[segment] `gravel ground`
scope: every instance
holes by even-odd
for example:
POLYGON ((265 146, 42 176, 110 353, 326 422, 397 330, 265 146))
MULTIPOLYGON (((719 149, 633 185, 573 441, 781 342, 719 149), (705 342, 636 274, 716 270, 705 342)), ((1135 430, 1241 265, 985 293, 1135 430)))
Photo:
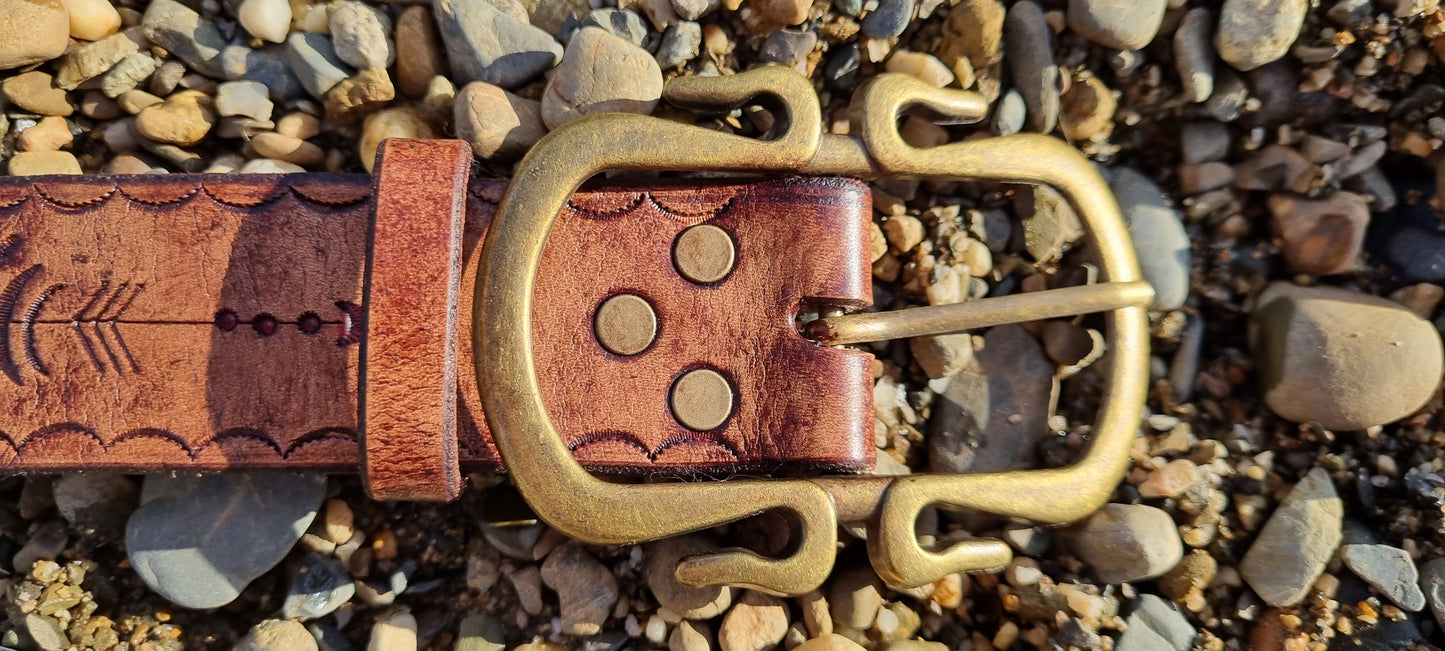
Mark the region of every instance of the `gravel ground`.
MULTIPOLYGON (((831 132, 847 133, 847 98, 868 77, 888 70, 985 95, 991 112, 981 125, 942 127, 912 116, 901 129, 914 146, 1024 131, 1055 134, 1101 165, 1124 210, 1147 278, 1155 287, 1150 395, 1128 473, 1109 506, 1079 524, 1054 529, 931 511, 918 525, 925 541, 979 535, 1005 538, 1017 556, 1002 572, 953 575, 902 593, 883 586, 868 566, 861 532, 845 532, 834 576, 816 593, 784 600, 740 589, 686 589, 670 579, 671 560, 696 550, 734 544, 776 554, 787 525, 770 516, 639 548, 582 546, 537 523, 502 479, 476 475, 459 503, 438 506, 368 502, 357 479, 81 475, 0 479, 1 647, 29 649, 625 649, 1077 649, 1114 651, 1436 649, 1445 639, 1445 433, 1440 422, 1445 239, 1435 196, 1445 129, 1445 13, 1435 0, 1138 0, 951 0, 441 0, 423 5, 295 0, 0 0, 0 160, 10 174, 367 171, 383 137, 462 137, 488 171, 501 175, 547 131, 584 115, 611 110, 674 115, 657 101, 666 78, 734 73, 766 62, 794 67, 816 83, 831 132)), ((1086 446, 1103 379, 1091 363, 1104 353, 1101 320, 1090 316, 874 346, 879 472, 969 472, 1066 465, 1086 446)), ((949 303, 1093 281, 1077 218, 1054 192, 992 183, 875 183, 874 292, 883 308, 949 303)), ((755 111, 736 111, 711 126, 756 136, 767 124, 755 111)))

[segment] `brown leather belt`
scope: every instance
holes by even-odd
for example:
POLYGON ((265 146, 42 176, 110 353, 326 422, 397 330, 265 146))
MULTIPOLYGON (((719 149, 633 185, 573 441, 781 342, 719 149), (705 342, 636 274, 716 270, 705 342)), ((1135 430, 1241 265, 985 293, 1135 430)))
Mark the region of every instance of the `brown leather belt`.
MULTIPOLYGON (((472 363, 471 306, 480 245, 505 187, 501 181, 469 180, 471 153, 460 141, 388 141, 374 177, 325 174, 3 178, 0 187, 0 469, 11 471, 121 470, 134 472, 247 470, 364 471, 372 494, 382 498, 449 498, 460 489, 455 467, 494 471, 502 467, 483 414, 472 363)), ((548 408, 575 457, 594 472, 708 474, 859 471, 872 465, 871 354, 816 345, 799 335, 794 319, 810 300, 863 306, 871 301, 869 192, 863 183, 838 178, 609 188, 576 193, 549 239, 535 290, 533 352, 548 408), (722 424, 692 428, 679 421, 668 397, 679 376, 700 367, 718 370, 735 396, 722 424), (647 354, 619 355, 600 344, 598 306, 620 293, 641 297, 656 314, 647 354), (698 224, 714 225, 730 238, 735 256, 724 278, 701 283, 680 272, 675 247, 681 233, 698 224)))

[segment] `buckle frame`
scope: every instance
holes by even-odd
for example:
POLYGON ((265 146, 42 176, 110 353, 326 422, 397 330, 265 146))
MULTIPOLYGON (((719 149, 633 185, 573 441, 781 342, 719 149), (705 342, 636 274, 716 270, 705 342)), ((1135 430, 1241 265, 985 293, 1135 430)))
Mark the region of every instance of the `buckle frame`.
POLYGON ((973 510, 1050 525, 1083 518, 1104 504, 1128 468, 1128 452, 1139 423, 1146 391, 1148 356, 1147 306, 1154 292, 1143 280, 1119 208, 1097 170, 1066 143, 1043 135, 1013 135, 916 149, 903 142, 896 123, 905 110, 921 108, 955 121, 974 122, 986 116, 987 103, 975 92, 939 89, 902 74, 881 74, 855 92, 849 114, 859 137, 823 135, 820 103, 809 81, 790 69, 770 65, 729 77, 673 79, 663 97, 679 107, 719 110, 757 103, 774 110, 776 138, 758 140, 640 115, 603 113, 568 123, 542 139, 523 160, 500 202, 482 250, 473 319, 477 381, 494 439, 513 481, 540 518, 570 537, 597 544, 631 544, 673 536, 776 510, 792 516, 795 549, 779 560, 736 549, 683 558, 675 572, 682 584, 741 586, 781 595, 802 594, 823 584, 834 563, 839 523, 868 522, 868 553, 877 574, 895 588, 916 587, 954 572, 992 569, 1008 564, 1013 554, 1001 540, 966 540, 938 552, 921 547, 912 525, 927 506, 973 510), (827 315, 806 325, 805 334, 825 346, 915 336, 1075 314, 1106 311, 1106 389, 1087 453, 1066 468, 953 475, 826 478, 631 485, 611 483, 592 476, 572 457, 542 404, 531 343, 532 289, 549 230, 571 194, 591 176, 612 169, 757 172, 935 179, 971 178, 1050 185, 1062 194, 1079 216, 1100 271, 1101 284, 880 314, 827 315))

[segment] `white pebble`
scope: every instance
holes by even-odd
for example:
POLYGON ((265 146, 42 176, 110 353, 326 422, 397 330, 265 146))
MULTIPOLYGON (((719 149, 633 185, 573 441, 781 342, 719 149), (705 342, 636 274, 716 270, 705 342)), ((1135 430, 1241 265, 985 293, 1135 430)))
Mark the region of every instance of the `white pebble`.
POLYGON ((236 172, 244 174, 276 174, 305 173, 305 168, 288 162, 265 158, 248 161, 236 172))
POLYGON ((241 24, 252 36, 269 42, 278 43, 284 42, 292 21, 291 7, 287 0, 243 0, 237 12, 238 19, 241 24))
POLYGON ((222 116, 245 116, 261 121, 270 121, 274 107, 268 96, 268 88, 259 81, 231 81, 220 84, 217 88, 215 103, 216 111, 222 116))

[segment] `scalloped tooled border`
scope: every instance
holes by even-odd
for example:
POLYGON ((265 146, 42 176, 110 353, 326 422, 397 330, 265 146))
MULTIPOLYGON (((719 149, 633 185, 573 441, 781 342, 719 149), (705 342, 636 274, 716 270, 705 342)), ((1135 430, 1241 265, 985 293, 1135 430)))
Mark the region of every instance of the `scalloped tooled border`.
POLYGON ((269 434, 254 428, 231 428, 223 431, 195 446, 188 444, 185 439, 167 430, 156 428, 140 428, 129 430, 108 443, 92 428, 73 422, 60 422, 40 427, 18 441, 6 432, 0 429, 0 442, 15 453, 13 464, 22 466, 26 451, 31 444, 67 437, 80 437, 92 441, 107 452, 116 445, 130 440, 143 439, 163 440, 174 445, 185 453, 193 461, 197 460, 200 453, 214 445, 224 447, 228 440, 243 439, 261 443, 275 452, 278 458, 285 460, 301 449, 313 444, 329 441, 357 442, 356 430, 345 427, 327 427, 313 430, 299 437, 284 448, 269 434))

